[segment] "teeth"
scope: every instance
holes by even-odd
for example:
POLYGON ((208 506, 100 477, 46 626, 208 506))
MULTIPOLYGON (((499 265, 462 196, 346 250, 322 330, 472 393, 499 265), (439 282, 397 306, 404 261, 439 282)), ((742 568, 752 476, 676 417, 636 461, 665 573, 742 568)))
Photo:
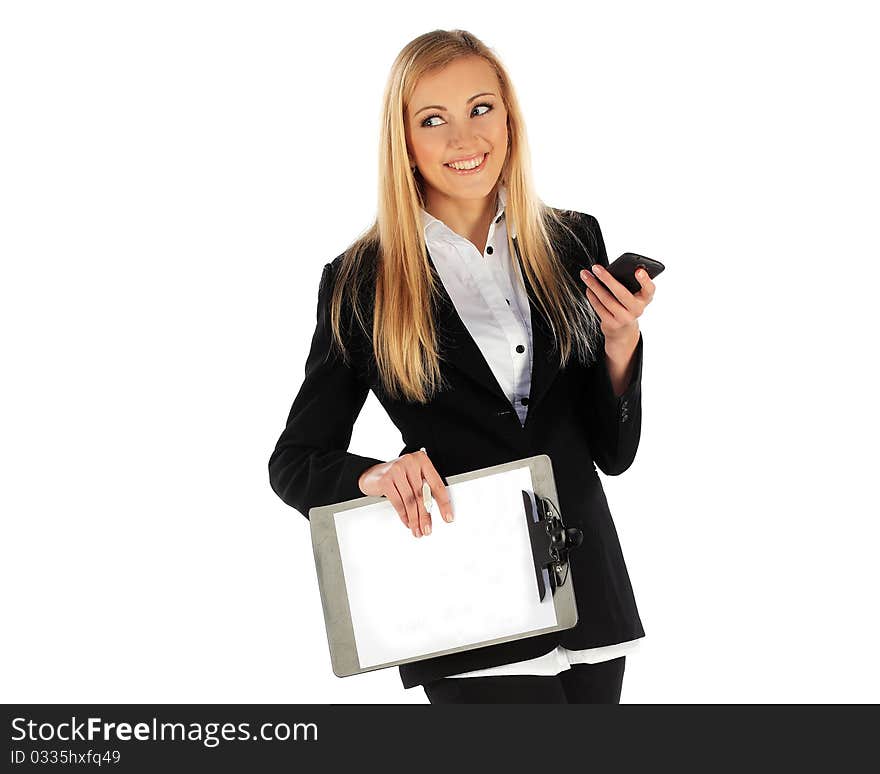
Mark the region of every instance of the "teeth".
POLYGON ((459 170, 466 170, 478 167, 482 162, 486 154, 484 154, 478 158, 464 162, 455 162, 446 165, 459 170))

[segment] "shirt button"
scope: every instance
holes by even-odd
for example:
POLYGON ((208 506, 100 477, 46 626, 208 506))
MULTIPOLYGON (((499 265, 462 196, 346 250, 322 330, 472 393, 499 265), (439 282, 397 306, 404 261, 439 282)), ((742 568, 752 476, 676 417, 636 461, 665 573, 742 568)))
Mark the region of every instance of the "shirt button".
POLYGON ((516 352, 521 353, 522 353, 526 350, 525 349, 523 345, 517 345, 516 350, 516 352))
POLYGON ((491 245, 486 248, 486 252, 491 255, 493 252, 493 248, 491 245))
POLYGON ((529 403, 529 398, 527 397, 521 398, 521 401, 520 401, 523 406, 527 406, 529 403))

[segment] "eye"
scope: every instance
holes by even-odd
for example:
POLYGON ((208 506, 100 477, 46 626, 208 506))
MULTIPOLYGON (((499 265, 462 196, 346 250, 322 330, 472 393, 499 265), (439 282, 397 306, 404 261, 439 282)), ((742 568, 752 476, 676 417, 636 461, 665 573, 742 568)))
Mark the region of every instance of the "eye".
MULTIPOLYGON (((430 128, 439 124, 429 124, 428 122, 435 118, 442 120, 441 116, 437 114, 432 114, 423 120, 420 125, 426 128, 430 128)), ((482 107, 487 109, 486 111, 478 114, 478 116, 485 115, 493 109, 493 105, 490 103, 481 103, 474 106, 472 112, 482 107)))

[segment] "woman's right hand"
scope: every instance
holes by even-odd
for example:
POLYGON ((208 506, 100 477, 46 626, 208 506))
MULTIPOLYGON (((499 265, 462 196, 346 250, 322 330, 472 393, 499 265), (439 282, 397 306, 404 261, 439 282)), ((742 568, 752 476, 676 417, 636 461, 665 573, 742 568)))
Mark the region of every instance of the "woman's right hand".
POLYGON ((445 521, 452 522, 453 518, 450 500, 447 489, 425 451, 421 450, 373 466, 362 472, 357 484, 365 496, 384 496, 392 502, 403 524, 412 531, 414 537, 431 534, 431 518, 424 504, 422 483, 426 481, 445 521))

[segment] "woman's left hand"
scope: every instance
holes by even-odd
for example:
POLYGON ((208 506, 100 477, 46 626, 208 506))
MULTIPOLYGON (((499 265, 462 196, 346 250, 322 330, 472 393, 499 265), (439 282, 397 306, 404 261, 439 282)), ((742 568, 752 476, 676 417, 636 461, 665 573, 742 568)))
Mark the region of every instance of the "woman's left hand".
POLYGON ((635 276, 642 289, 633 294, 603 267, 595 263, 592 268, 595 275, 586 269, 582 270, 581 277, 586 286, 585 290, 588 299, 600 318, 602 331, 607 345, 616 341, 627 341, 633 338, 638 339, 638 319, 652 300, 655 292, 655 285, 643 268, 636 269, 635 276))

